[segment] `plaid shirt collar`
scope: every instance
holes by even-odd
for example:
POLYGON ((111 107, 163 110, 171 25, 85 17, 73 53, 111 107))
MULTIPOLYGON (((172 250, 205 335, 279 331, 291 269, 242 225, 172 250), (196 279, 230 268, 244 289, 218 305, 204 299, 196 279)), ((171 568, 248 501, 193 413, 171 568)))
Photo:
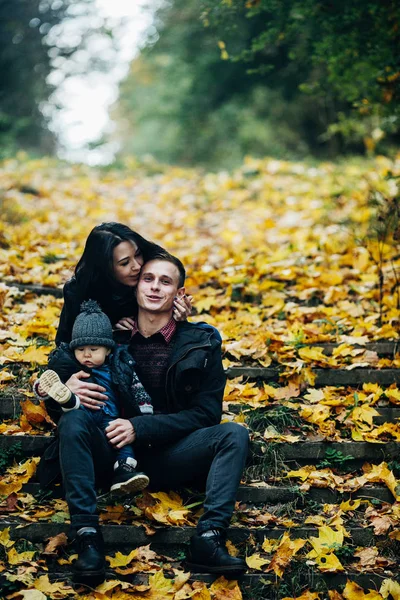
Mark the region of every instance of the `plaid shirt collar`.
MULTIPOLYGON (((175 333, 176 329, 176 322, 172 317, 169 322, 157 332, 152 335, 161 334, 167 344, 171 342, 172 338, 175 333)), ((137 325, 137 321, 135 321, 134 328, 133 326, 131 337, 138 333, 140 333, 137 325)))

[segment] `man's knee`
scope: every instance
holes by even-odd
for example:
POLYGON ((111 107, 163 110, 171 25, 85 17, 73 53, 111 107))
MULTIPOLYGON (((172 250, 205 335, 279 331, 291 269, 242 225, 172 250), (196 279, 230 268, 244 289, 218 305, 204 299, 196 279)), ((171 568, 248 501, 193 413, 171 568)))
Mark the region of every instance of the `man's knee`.
POLYGON ((90 429, 90 415, 85 411, 77 409, 79 410, 74 410, 63 413, 58 423, 58 433, 61 439, 65 438, 70 439, 75 439, 80 436, 86 434, 90 429))
POLYGON ((233 443, 242 448, 248 448, 249 442, 249 435, 247 429, 243 426, 236 423, 228 422, 230 423, 224 423, 220 425, 221 429, 225 439, 229 440, 230 443, 233 443))

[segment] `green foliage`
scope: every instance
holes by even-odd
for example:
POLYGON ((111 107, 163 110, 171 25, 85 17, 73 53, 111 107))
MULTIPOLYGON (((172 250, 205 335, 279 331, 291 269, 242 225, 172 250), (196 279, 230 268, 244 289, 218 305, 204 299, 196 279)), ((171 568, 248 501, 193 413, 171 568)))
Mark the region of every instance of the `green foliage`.
MULTIPOLYGON (((281 158, 297 158, 308 154, 322 146, 317 137, 326 131, 327 122, 323 119, 314 99, 298 92, 297 85, 301 79, 290 80, 292 73, 285 74, 285 85, 279 86, 270 85, 265 74, 259 72, 249 77, 246 65, 239 61, 223 60, 224 50, 218 45, 219 37, 215 31, 202 25, 199 4, 193 0, 174 0, 164 5, 157 13, 155 24, 158 36, 148 40, 140 55, 132 64, 129 74, 120 87, 120 96, 112 115, 117 126, 115 135, 121 145, 121 156, 131 154, 141 157, 151 154, 159 161, 189 165, 200 164, 212 169, 237 165, 247 153, 256 156, 272 155, 281 158)), ((249 42, 260 26, 243 17, 235 31, 234 44, 238 51, 249 42)), ((331 142, 323 142, 325 148, 331 142)))
POLYGON ((325 453, 325 457, 317 466, 317 468, 341 468, 347 465, 351 461, 353 460, 353 456, 349 455, 345 455, 339 450, 332 448, 328 448, 325 453))
POLYGON ((272 409, 268 408, 253 409, 246 414, 246 423, 252 432, 256 432, 263 433, 267 427, 272 426, 280 433, 284 433, 289 428, 298 428, 305 429, 310 428, 299 416, 295 410, 285 406, 278 406, 272 409))
POLYGON ((312 0, 298 0, 282 2, 275 0, 257 0, 245 3, 240 0, 223 1, 203 0, 203 20, 206 26, 215 30, 223 41, 227 54, 232 61, 240 60, 247 64, 250 71, 268 73, 270 84, 286 90, 292 89, 291 82, 302 93, 318 101, 327 121, 326 131, 322 139, 327 140, 339 134, 350 146, 363 141, 370 152, 386 133, 399 132, 400 103, 400 50, 398 36, 398 24, 400 17, 400 5, 393 0, 356 0, 352 2, 316 2, 312 0), (253 34, 245 45, 238 50, 234 38, 244 16, 253 24, 253 34))
POLYGON ((3 450, 0 456, 0 475, 3 475, 7 468, 15 462, 17 462, 21 459, 23 454, 22 451, 22 446, 20 442, 18 442, 11 447, 3 450))

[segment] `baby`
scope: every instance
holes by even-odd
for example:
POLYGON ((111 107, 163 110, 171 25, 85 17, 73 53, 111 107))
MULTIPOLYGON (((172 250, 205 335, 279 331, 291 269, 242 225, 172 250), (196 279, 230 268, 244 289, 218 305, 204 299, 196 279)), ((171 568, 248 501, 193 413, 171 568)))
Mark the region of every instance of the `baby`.
MULTIPOLYGON (((133 368, 134 361, 124 348, 115 346, 111 322, 95 301, 91 300, 82 303, 81 310, 74 323, 70 344, 62 344, 55 350, 50 363, 56 370, 47 370, 39 378, 36 390, 40 396, 47 395, 59 404, 64 412, 75 409, 86 410, 99 428, 104 431, 109 423, 120 416, 120 391, 124 392, 124 407, 128 413, 127 417, 143 414, 152 414, 153 410, 150 397, 144 389, 133 368), (56 371, 57 370, 64 375, 65 380, 71 375, 78 372, 82 368, 91 374, 93 382, 106 388, 107 400, 100 410, 93 410, 82 405, 79 399, 61 380, 56 371)), ((111 488, 111 492, 132 493, 144 489, 149 483, 149 479, 145 473, 136 470, 137 462, 132 445, 128 444, 120 448, 115 448, 116 458, 111 488)))

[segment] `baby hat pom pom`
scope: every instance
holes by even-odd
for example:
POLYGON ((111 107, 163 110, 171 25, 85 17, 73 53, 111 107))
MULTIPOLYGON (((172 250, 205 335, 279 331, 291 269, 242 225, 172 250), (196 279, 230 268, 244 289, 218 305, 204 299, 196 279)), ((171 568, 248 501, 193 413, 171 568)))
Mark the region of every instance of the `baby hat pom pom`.
POLYGON ((101 308, 98 303, 94 300, 89 300, 82 302, 82 303, 80 307, 80 312, 84 312, 89 314, 96 313, 100 313, 102 312, 101 308))

